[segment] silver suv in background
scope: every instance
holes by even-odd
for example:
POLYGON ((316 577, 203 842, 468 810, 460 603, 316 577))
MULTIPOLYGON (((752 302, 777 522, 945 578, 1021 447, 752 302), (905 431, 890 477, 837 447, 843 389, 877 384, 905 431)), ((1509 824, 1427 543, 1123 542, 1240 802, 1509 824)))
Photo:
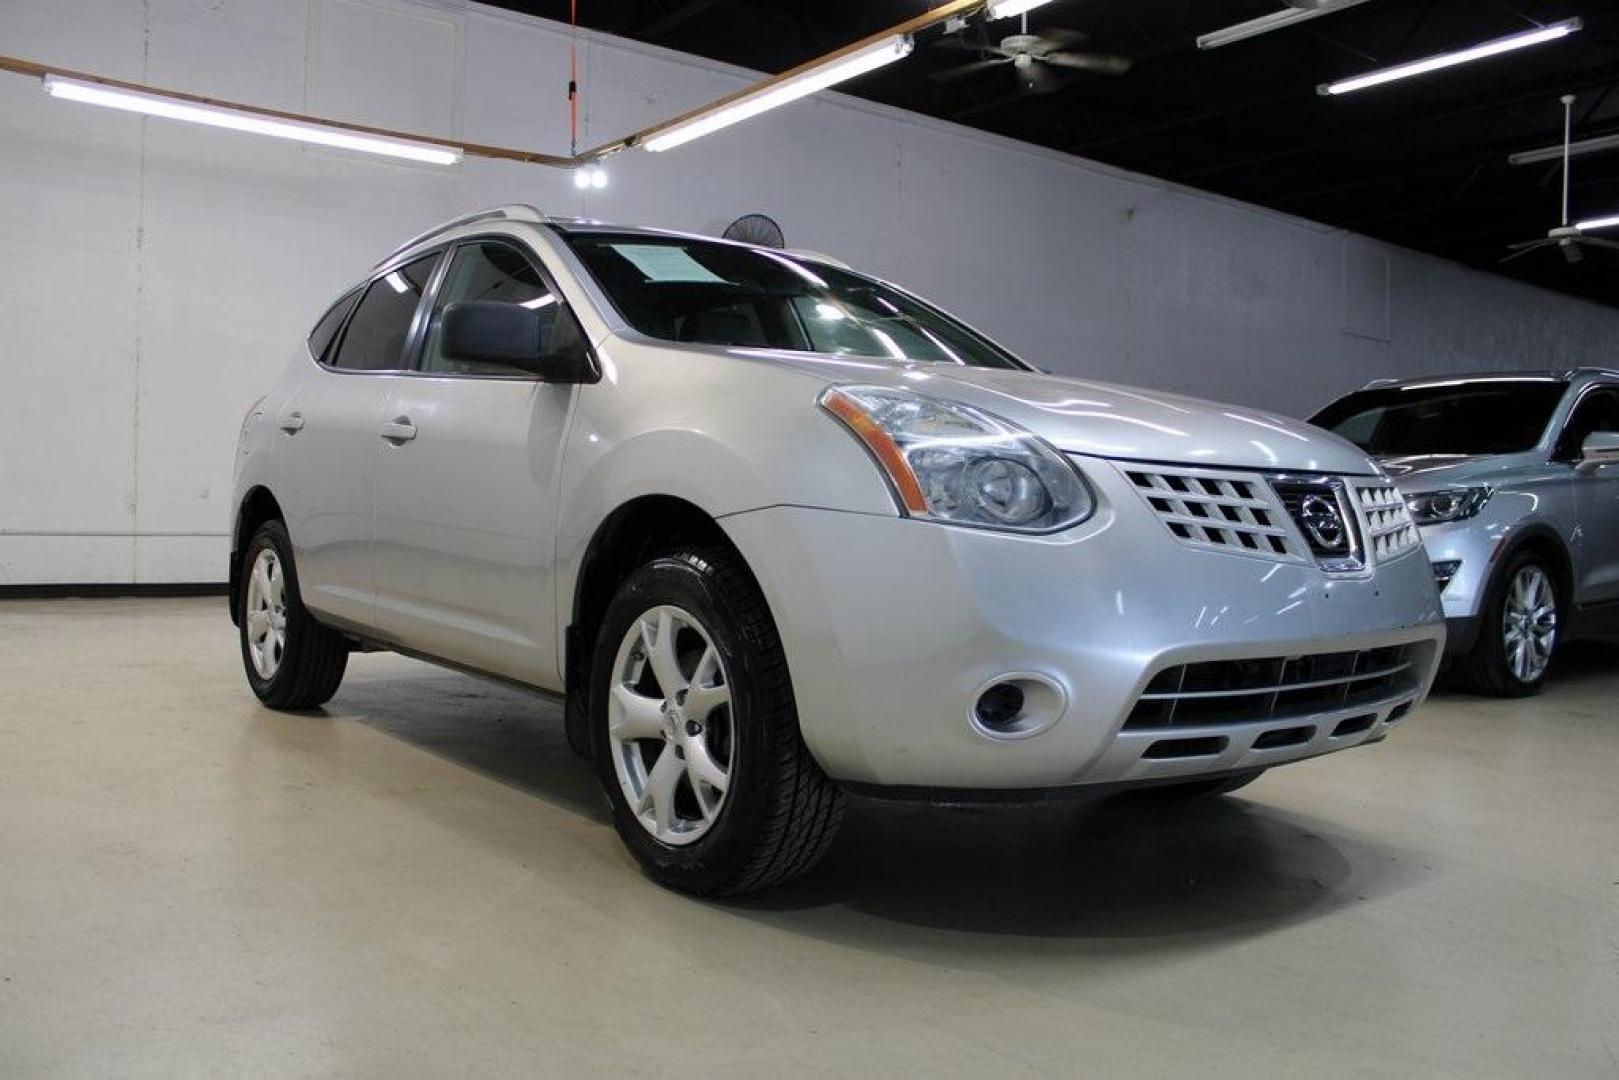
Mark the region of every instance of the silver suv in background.
POLYGON ((1365 454, 1339 437, 1272 414, 1042 373, 908 291, 821 258, 671 233, 549 218, 528 207, 507 207, 446 224, 399 248, 333 305, 244 423, 236 462, 232 606, 249 686, 271 708, 313 708, 334 695, 351 649, 391 649, 565 696, 569 741, 593 761, 622 840, 657 880, 701 894, 755 889, 803 873, 831 843, 847 787, 895 797, 1011 797, 1034 790, 1157 786, 1181 795, 1229 791, 1274 766, 1382 740, 1429 690, 1446 634, 1437 592, 1403 500, 1365 454))
POLYGON ((1459 675, 1476 690, 1506 696, 1531 694, 1544 683, 1559 644, 1573 637, 1619 630, 1619 371, 1579 370, 1378 381, 1327 406, 1312 419, 1371 453, 1404 493, 1431 557, 1450 629, 1449 649, 1459 675))

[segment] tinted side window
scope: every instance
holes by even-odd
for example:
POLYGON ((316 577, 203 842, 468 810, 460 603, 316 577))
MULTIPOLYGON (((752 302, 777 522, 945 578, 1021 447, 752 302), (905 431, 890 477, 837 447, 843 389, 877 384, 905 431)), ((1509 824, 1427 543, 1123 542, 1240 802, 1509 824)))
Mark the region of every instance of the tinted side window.
POLYGON ((335 367, 346 370, 366 371, 399 369, 403 364, 403 353, 413 317, 437 257, 436 253, 418 259, 384 275, 369 286, 349 322, 332 363, 335 367))
POLYGON ((1560 449, 1560 456, 1575 459, 1580 458, 1584 441, 1589 435, 1599 432, 1610 432, 1619 433, 1619 391, 1605 389, 1592 392, 1585 396, 1576 409, 1566 428, 1560 449))
POLYGON ((440 353, 442 313, 451 303, 485 301, 519 304, 536 311, 541 318, 546 351, 554 351, 549 342, 556 336, 560 305, 527 258, 514 247, 496 242, 480 242, 459 246, 438 295, 423 354, 421 369, 426 372, 513 375, 513 369, 498 364, 450 359, 440 353))
POLYGON ((311 355, 318 361, 325 361, 327 351, 346 317, 360 293, 360 289, 355 289, 338 300, 319 321, 309 336, 308 343, 311 355))

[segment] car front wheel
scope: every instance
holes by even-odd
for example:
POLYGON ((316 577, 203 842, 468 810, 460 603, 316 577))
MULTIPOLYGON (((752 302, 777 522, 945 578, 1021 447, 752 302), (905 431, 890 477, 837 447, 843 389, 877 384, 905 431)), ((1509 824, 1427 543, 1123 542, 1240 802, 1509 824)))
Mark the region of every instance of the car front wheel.
POLYGON ((745 892, 784 882, 809 870, 829 848, 841 819, 844 797, 811 757, 800 734, 785 657, 762 593, 738 558, 728 551, 704 549, 671 553, 641 566, 622 584, 604 615, 593 660, 590 701, 595 763, 620 836, 647 872, 664 885, 701 896, 745 892))
POLYGON ((1467 686, 1479 692, 1501 697, 1521 697, 1537 693, 1546 679, 1559 641, 1562 608, 1556 581, 1549 567, 1534 552, 1525 552, 1509 562, 1492 586, 1481 614, 1482 623, 1477 644, 1457 664, 1458 675, 1467 686))

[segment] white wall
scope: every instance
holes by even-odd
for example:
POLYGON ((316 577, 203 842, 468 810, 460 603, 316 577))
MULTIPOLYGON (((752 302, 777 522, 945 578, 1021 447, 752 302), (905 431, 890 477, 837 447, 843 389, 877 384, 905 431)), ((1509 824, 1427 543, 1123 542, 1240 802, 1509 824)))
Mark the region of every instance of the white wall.
MULTIPOLYGON (((0 76, 0 583, 205 581, 223 578, 231 455, 238 423, 327 301, 397 241, 431 223, 480 205, 523 200, 554 211, 709 232, 754 209, 778 218, 791 245, 832 253, 917 288, 1046 367, 1301 412, 1375 375, 1485 367, 1607 362, 1619 315, 1335 231, 980 134, 833 96, 806 102, 672 153, 615 156, 610 190, 580 195, 564 173, 475 159, 451 169, 402 164, 47 100, 35 79, 0 76)), ((361 122, 559 152, 566 150, 566 33, 563 27, 447 0, 145 0, 0 0, 0 52, 121 78, 361 122)), ((630 43, 582 36, 587 146, 734 89, 745 73, 630 43)))

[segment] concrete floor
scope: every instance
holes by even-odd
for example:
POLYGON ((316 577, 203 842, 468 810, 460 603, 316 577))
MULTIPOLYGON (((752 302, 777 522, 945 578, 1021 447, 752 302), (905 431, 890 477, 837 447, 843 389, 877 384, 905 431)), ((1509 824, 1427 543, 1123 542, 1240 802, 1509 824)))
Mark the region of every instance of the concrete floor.
POLYGON ((1154 817, 1095 806, 949 813, 856 804, 830 863, 804 883, 745 902, 696 903, 643 881, 613 836, 587 768, 565 751, 555 710, 528 697, 391 656, 357 656, 342 692, 323 715, 273 715, 249 697, 221 600, 0 602, 0 1076, 288 1075, 965 1076, 1108 1075, 1615 1076, 1619 1059, 1619 649, 1591 646, 1572 653, 1552 690, 1527 704, 1440 696, 1385 744, 1277 771, 1240 796, 1154 817))

